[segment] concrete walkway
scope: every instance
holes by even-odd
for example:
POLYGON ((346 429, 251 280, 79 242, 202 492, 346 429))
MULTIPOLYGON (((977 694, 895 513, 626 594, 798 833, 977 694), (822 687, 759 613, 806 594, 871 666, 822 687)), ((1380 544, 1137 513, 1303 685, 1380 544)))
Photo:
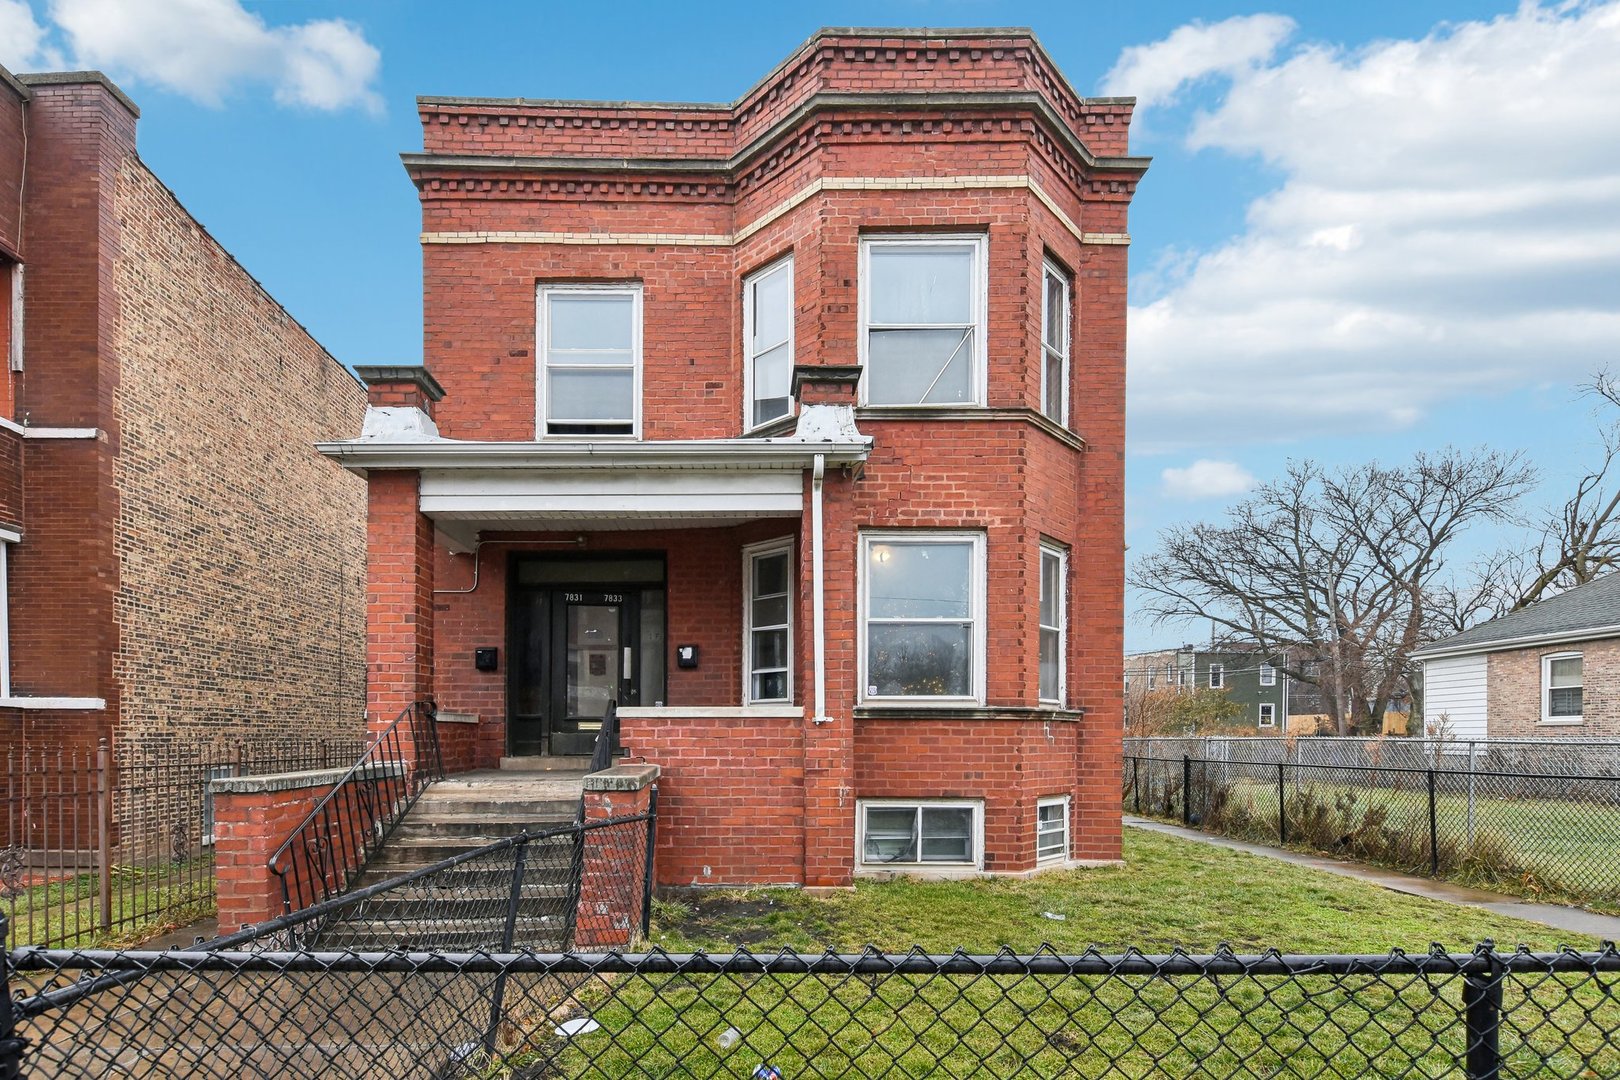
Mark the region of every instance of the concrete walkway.
POLYGON ((1426 878, 1411 876, 1362 864, 1302 853, 1232 839, 1177 825, 1126 815, 1124 825, 1217 847, 1229 849, 1370 883, 1400 893, 1487 910, 1491 912, 1609 941, 1620 941, 1620 917, 1599 914, 1572 907, 1531 902, 1426 878))

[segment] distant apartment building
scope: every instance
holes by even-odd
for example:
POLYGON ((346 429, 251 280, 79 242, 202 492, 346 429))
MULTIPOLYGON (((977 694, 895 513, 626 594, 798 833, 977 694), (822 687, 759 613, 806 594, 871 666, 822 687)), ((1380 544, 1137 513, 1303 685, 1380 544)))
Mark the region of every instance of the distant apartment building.
POLYGON ((0 338, 5 350, 0 400, 0 741, 11 749, 84 751, 103 739, 136 741, 148 749, 185 748, 207 740, 295 739, 360 732, 364 703, 365 484, 317 453, 313 444, 353 432, 365 414, 365 391, 179 203, 136 153, 137 107, 96 71, 15 76, 0 68, 0 338))
POLYGON ((1223 691, 1241 710, 1229 728, 1251 729, 1260 734, 1280 734, 1287 730, 1290 711, 1290 681, 1277 657, 1241 647, 1205 648, 1187 645, 1177 648, 1127 654, 1123 674, 1126 702, 1126 726, 1130 729, 1132 703, 1148 692, 1168 690, 1185 693, 1201 688, 1223 691))

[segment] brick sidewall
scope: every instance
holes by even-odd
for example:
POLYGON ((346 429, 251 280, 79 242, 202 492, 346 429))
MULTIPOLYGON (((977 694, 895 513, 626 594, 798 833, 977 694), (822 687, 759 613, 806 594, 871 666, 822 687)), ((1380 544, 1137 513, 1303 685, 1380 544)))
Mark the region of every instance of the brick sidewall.
MULTIPOLYGON (((646 846, 644 824, 637 828, 622 825, 584 831, 579 891, 573 947, 583 950, 630 947, 640 936, 646 896, 646 846)), ((635 791, 587 791, 583 798, 584 820, 588 823, 647 813, 655 788, 650 785, 635 791)))
POLYGON ((1561 646, 1488 653, 1487 661, 1487 732, 1490 737, 1529 737, 1583 739, 1620 737, 1620 639, 1607 639, 1561 646), (1575 723, 1542 723, 1542 657, 1577 652, 1583 655, 1583 722, 1575 723))
POLYGON ((260 923, 283 914, 285 905, 280 878, 267 866, 271 856, 332 786, 325 784, 311 787, 269 792, 215 794, 214 801, 215 868, 218 904, 218 923, 222 933, 233 932, 243 926, 260 923))

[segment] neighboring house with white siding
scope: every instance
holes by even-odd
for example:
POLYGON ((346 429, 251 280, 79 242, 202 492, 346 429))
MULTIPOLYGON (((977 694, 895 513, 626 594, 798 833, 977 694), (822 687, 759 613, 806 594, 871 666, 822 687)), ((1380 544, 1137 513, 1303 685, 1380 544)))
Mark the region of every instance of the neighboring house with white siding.
POLYGON ((1620 573, 1614 573, 1418 650, 1413 659, 1424 665, 1424 730, 1460 738, 1543 736, 1620 737, 1620 573))

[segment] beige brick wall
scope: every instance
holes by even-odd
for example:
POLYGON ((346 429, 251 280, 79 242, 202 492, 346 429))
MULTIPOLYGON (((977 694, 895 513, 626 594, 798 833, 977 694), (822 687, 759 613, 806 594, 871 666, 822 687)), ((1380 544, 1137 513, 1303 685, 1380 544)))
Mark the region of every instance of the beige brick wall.
POLYGON ((1620 639, 1608 639, 1569 645, 1490 653, 1487 658, 1487 733, 1492 737, 1532 737, 1607 738, 1620 737, 1620 639), (1583 723, 1574 724, 1541 724, 1541 669, 1543 656, 1577 651, 1583 655, 1583 723))
POLYGON ((121 444, 115 451, 120 500, 117 678, 122 687, 120 738, 150 747, 179 743, 257 742, 353 735, 364 731, 364 484, 313 451, 315 441, 355 436, 364 414, 364 389, 191 218, 162 184, 132 155, 120 169, 116 199, 123 240, 114 271, 121 302, 116 351, 121 444))

